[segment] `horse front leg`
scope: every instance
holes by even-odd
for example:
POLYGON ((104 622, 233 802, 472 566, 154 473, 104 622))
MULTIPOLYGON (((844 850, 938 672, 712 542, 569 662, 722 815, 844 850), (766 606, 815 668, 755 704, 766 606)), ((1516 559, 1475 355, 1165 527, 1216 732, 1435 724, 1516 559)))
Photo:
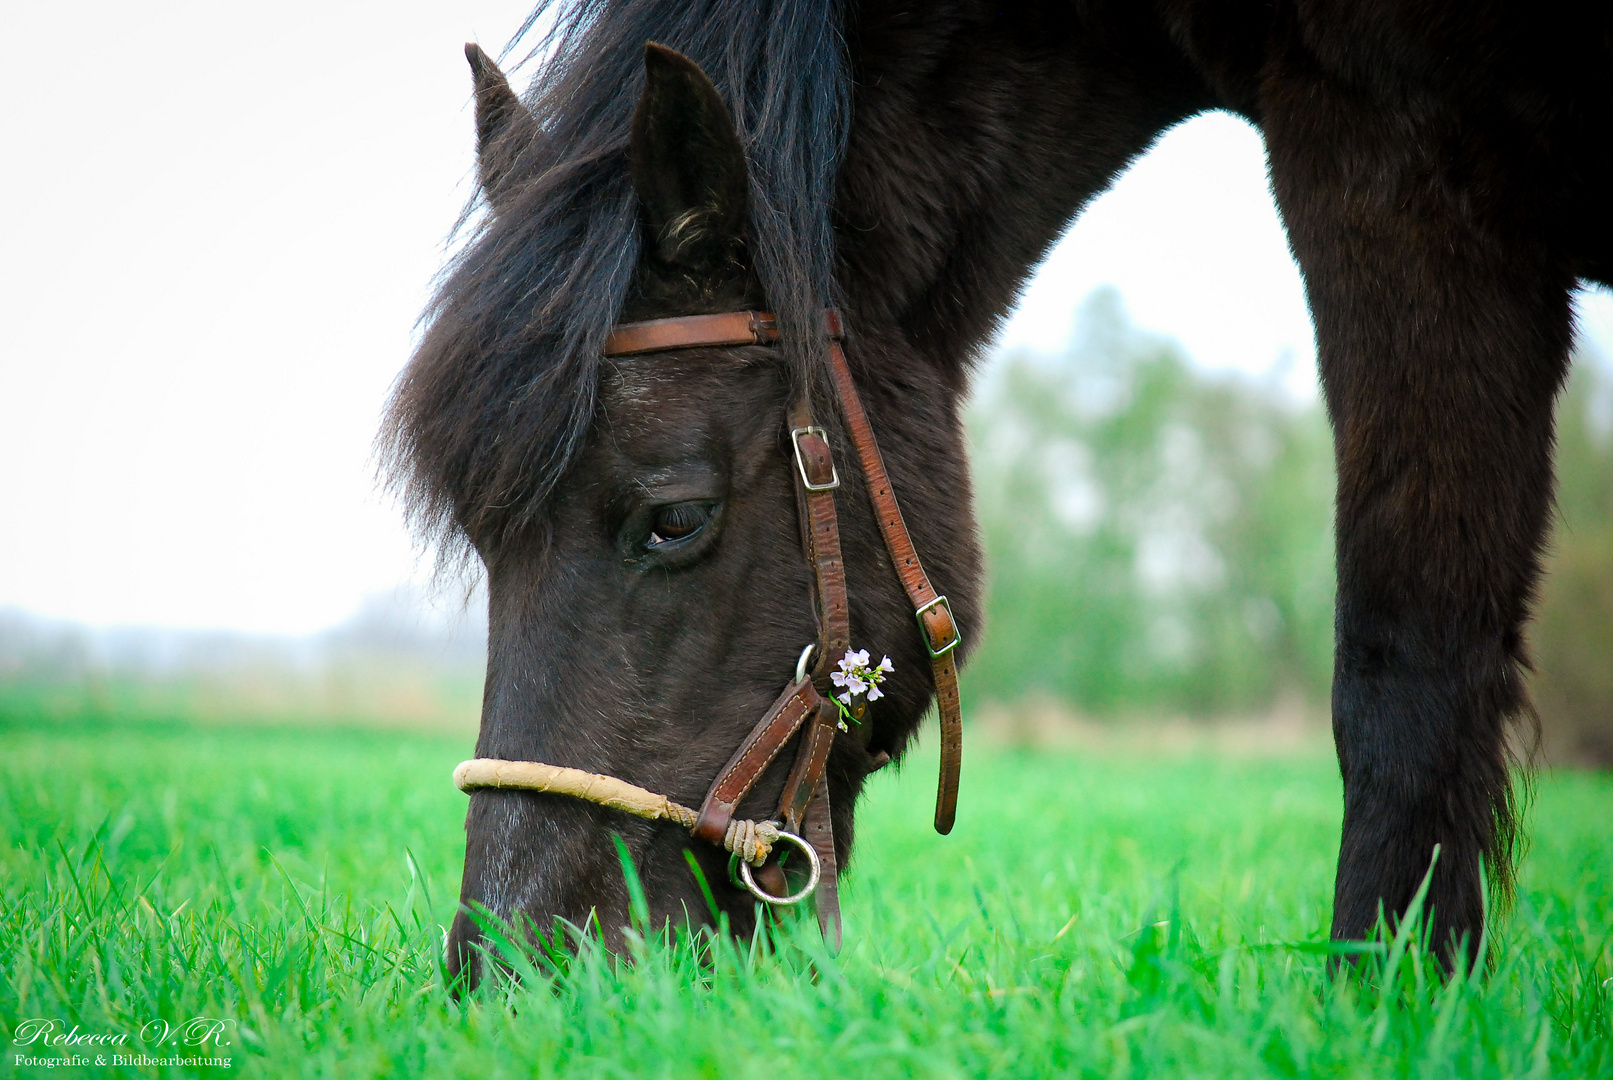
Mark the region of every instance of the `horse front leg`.
POLYGON ((1384 87, 1383 100, 1329 76, 1323 61, 1296 51, 1269 71, 1263 106, 1273 184, 1307 283, 1338 466, 1336 652, 1332 702, 1334 735, 1344 784, 1344 815, 1331 928, 1335 940, 1368 937, 1382 910, 1393 925, 1406 911, 1439 852, 1426 902, 1436 945, 1449 961, 1459 948, 1475 959, 1483 928, 1484 874, 1503 899, 1510 888, 1519 809, 1509 770, 1508 727, 1529 712, 1523 632, 1536 582, 1552 497, 1553 404, 1565 372, 1571 337, 1571 263, 1551 242, 1552 187, 1538 160, 1411 87, 1384 87))

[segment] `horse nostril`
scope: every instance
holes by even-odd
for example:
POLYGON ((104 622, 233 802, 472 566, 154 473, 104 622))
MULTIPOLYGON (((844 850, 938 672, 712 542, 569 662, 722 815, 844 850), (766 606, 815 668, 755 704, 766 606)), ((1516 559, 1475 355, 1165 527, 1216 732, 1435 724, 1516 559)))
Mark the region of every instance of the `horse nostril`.
POLYGON ((890 754, 884 751, 879 751, 872 756, 872 763, 868 771, 869 775, 885 767, 891 760, 890 754))

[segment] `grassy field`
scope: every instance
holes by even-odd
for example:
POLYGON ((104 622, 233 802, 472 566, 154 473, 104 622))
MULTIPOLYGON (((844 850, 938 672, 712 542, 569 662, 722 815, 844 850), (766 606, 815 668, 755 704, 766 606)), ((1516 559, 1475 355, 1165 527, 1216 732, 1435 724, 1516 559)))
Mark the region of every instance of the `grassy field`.
MULTIPOLYGON (((455 1006, 443 995, 437 958, 457 893, 464 801, 447 779, 465 740, 369 732, 16 724, 0 727, 0 1024, 55 1018, 84 1032, 139 1032, 149 1021, 223 1017, 218 1047, 159 1051, 226 1058, 246 1075, 724 1077, 858 1076, 1430 1077, 1613 1076, 1613 778, 1563 773, 1540 779, 1519 904, 1498 933, 1494 974, 1440 983, 1416 947, 1368 955, 1363 979, 1332 977, 1322 948, 1340 799, 1334 767, 1324 756, 1277 760, 975 751, 967 762, 959 829, 948 839, 931 833, 929 761, 878 779, 861 813, 843 953, 831 960, 808 933, 789 934, 776 952, 651 938, 628 964, 590 950, 562 971, 533 971, 526 990, 455 1006)), ((52 1070, 55 1075, 226 1075, 217 1065, 98 1067, 89 1048, 90 1065, 52 1070)), ((16 1059, 58 1052, 8 1044, 0 1073, 46 1074, 16 1059)))

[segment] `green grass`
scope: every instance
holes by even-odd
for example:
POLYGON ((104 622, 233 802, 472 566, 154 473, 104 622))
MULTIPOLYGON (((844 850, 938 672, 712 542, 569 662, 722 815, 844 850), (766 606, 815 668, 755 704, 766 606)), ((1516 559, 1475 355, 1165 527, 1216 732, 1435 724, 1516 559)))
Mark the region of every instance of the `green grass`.
MULTIPOLYGON (((1330 760, 1252 761, 973 752, 967 763, 959 829, 944 839, 928 829, 933 780, 926 760, 877 781, 859 816, 859 848, 846 899, 847 943, 837 959, 799 932, 774 953, 679 940, 639 942, 631 964, 588 949, 562 972, 534 970, 525 990, 455 1006, 442 992, 437 959, 457 891, 464 803, 447 776, 468 747, 462 740, 361 732, 20 724, 0 729, 0 1024, 55 1016, 86 1031, 137 1031, 147 1020, 228 1017, 232 1070, 254 1075, 873 1077, 898 1076, 1475 1077, 1612 1076, 1613 778, 1568 774, 1541 778, 1518 907, 1498 930, 1494 974, 1441 983, 1418 948, 1367 956, 1362 979, 1331 977, 1322 951, 1340 798, 1330 760)), ((229 1075, 213 1068, 96 1069, 55 1074, 229 1075)), ((18 1071, 9 1044, 0 1073, 18 1071)))

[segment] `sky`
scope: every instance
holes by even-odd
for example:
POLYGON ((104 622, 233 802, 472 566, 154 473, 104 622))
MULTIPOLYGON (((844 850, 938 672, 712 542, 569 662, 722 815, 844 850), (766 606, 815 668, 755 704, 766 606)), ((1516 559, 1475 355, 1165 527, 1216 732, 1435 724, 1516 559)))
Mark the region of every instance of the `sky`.
MULTIPOLYGON (((0 6, 0 304, 0 605, 87 624, 220 628, 301 635, 344 621, 370 596, 431 578, 432 559, 418 550, 376 482, 372 443, 387 392, 417 338, 417 321, 474 175, 471 102, 462 42, 475 39, 495 53, 526 16, 527 3, 348 3, 290 0, 262 8, 212 3, 14 3, 0 6)), ((1202 366, 1273 374, 1300 396, 1315 394, 1314 347, 1300 283, 1267 189, 1259 134, 1231 116, 1208 115, 1174 130, 1086 211, 1038 271, 1000 342, 1004 348, 1057 349, 1069 336, 1074 311, 1094 287, 1115 285, 1137 325, 1176 338, 1202 366)), ((1613 356, 1613 298, 1598 292, 1581 298, 1582 333, 1613 356)))

